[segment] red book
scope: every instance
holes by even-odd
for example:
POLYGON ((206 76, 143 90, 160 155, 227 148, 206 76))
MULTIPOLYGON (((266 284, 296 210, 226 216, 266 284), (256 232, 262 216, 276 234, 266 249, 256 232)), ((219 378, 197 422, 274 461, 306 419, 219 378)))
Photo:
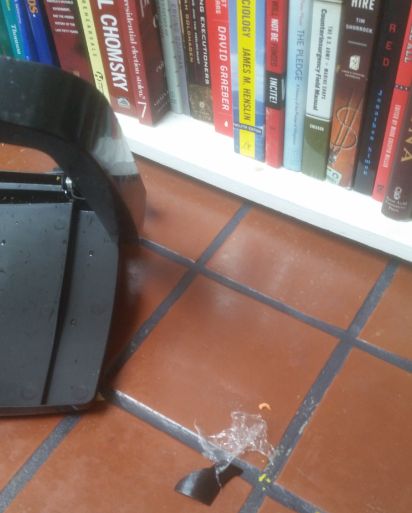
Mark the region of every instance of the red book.
POLYGON ((154 0, 120 0, 118 5, 121 15, 121 31, 125 34, 124 43, 124 52, 127 57, 131 74, 131 86, 136 102, 138 119, 142 124, 152 125, 159 121, 170 108, 164 62, 162 53, 159 29, 157 23, 157 14, 154 0))
POLYGON ((228 0, 206 0, 206 12, 208 32, 208 37, 210 61, 211 84, 213 111, 214 125, 216 131, 225 135, 233 136, 233 122, 232 103, 231 80, 229 29, 228 0))
POLYGON ((80 18, 74 0, 45 0, 44 4, 52 35, 61 68, 74 74, 88 81, 94 85, 94 80, 85 42, 82 31, 80 18))
POLYGON ((117 112, 129 115, 137 115, 137 106, 132 87, 128 60, 125 54, 125 49, 124 28, 121 24, 121 19, 122 13, 114 2, 114 0, 91 0, 91 6, 102 60, 106 76, 112 108, 117 112))
POLYGON ((409 12, 408 21, 404 39, 391 102, 390 109, 383 142, 375 183, 372 196, 377 200, 382 202, 384 199, 389 178, 392 169, 401 126, 402 127, 409 94, 412 84, 412 6, 409 12))
POLYGON ((275 167, 280 167, 283 163, 284 129, 285 121, 285 85, 286 63, 287 22, 288 4, 288 0, 266 0, 266 82, 265 86, 266 106, 266 161, 268 165, 275 167))

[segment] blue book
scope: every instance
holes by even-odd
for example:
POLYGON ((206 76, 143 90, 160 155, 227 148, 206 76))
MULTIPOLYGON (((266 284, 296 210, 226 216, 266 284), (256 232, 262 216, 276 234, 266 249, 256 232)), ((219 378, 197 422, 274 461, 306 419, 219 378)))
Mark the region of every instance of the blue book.
POLYGON ((236 152, 260 161, 265 161, 265 23, 265 2, 261 0, 250 0, 247 6, 240 0, 229 0, 229 16, 232 86, 234 133, 234 147, 236 152))
POLYGON ((39 0, 23 0, 26 10, 27 16, 33 37, 38 59, 38 61, 46 64, 55 65, 57 62, 55 56, 43 8, 39 0))
POLYGON ((22 55, 21 57, 23 60, 36 61, 39 59, 38 58, 33 36, 29 22, 26 10, 24 3, 25 0, 14 0, 14 4, 16 15, 17 24, 21 39, 22 47, 22 55))
POLYGON ((290 0, 289 7, 289 17, 287 63, 286 88, 285 122, 284 155, 283 163, 285 168, 301 172, 302 161, 304 128, 304 122, 306 107, 311 27, 313 0, 290 0))

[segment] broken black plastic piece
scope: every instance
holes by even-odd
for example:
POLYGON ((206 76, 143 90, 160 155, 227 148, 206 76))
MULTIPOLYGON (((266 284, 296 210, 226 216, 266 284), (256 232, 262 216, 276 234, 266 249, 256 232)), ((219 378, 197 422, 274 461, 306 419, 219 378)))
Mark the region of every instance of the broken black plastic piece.
POLYGON ((231 464, 221 472, 217 472, 218 464, 216 465, 193 472, 179 481, 175 488, 177 492, 182 494, 206 505, 211 505, 218 495, 222 487, 224 486, 233 478, 241 475, 243 471, 235 465, 231 464))
POLYGON ((59 69, 35 63, 0 58, 0 141, 35 148, 52 156, 62 169, 48 174, 0 172, 0 415, 30 414, 83 409, 89 406, 96 394, 109 333, 116 294, 120 242, 136 241, 145 206, 145 191, 133 159, 109 104, 94 87, 80 79, 59 69))

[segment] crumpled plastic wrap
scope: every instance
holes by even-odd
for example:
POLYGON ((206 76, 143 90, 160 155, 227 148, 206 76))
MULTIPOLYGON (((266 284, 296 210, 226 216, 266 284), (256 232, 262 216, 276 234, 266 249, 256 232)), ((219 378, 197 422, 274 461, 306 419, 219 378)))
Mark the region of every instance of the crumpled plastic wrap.
POLYGON ((204 456, 216 463, 216 467, 217 473, 224 471, 231 463, 237 457, 247 452, 257 452, 265 456, 270 460, 273 450, 273 446, 267 441, 267 426, 266 422, 260 414, 250 414, 239 411, 235 411, 231 413, 232 423, 230 427, 216 434, 205 436, 197 425, 195 426, 200 437, 200 442, 202 446, 204 456))

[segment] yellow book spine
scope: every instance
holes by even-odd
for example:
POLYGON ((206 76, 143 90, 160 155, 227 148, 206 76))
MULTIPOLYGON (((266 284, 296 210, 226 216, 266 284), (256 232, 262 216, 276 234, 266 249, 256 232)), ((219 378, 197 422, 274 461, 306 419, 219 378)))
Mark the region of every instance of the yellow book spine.
MULTIPOLYGON (((256 51, 256 37, 255 30, 256 22, 255 18, 256 8, 256 0, 250 0, 248 3, 248 9, 242 9, 242 2, 238 1, 237 31, 238 37, 238 57, 239 95, 239 123, 254 127, 256 123, 255 100, 255 73, 256 51)), ((255 133, 240 128, 239 133, 239 145, 240 153, 246 156, 255 157, 255 133)))
POLYGON ((96 87, 107 99, 110 103, 110 96, 105 72, 98 41, 90 0, 77 0, 77 2, 89 57, 96 87))

